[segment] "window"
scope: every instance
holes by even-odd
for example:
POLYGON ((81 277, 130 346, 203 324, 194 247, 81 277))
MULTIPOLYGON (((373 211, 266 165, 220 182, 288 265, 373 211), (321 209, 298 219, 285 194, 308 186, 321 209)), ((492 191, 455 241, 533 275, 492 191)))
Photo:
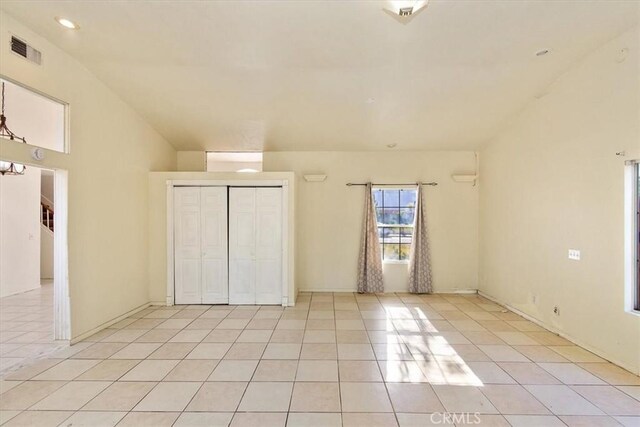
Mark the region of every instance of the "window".
POLYGON ((66 105, 5 79, 0 79, 0 83, 5 83, 5 108, 6 124, 17 136, 26 138, 27 144, 65 153, 65 133, 66 105))
POLYGON ((373 195, 376 212, 381 249, 383 260, 408 260, 413 232, 417 191, 413 189, 373 189, 373 195))
POLYGON ((625 162, 625 263, 625 310, 640 316, 640 160, 634 160, 625 162))
POLYGON ((640 162, 635 162, 634 166, 633 180, 634 186, 633 193, 635 214, 635 218, 632 237, 635 249, 635 272, 634 291, 635 289, 634 309, 640 311, 640 162))
POLYGON ((207 172, 261 172, 262 170, 263 153, 259 152, 207 152, 207 172))

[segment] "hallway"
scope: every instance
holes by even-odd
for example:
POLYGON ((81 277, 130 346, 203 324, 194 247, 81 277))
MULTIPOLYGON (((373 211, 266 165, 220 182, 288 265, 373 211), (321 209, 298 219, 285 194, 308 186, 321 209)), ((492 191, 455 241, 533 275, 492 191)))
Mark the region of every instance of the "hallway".
POLYGON ((43 281, 41 288, 7 297, 0 298, 0 378, 27 364, 33 359, 37 359, 68 346, 68 341, 53 341, 53 280, 43 281))

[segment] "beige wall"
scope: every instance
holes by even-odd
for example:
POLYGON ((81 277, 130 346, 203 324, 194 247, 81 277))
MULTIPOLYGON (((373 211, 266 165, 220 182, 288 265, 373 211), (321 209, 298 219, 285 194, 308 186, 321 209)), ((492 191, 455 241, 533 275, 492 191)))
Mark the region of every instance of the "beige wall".
MULTIPOLYGON (((69 104, 70 154, 62 154, 49 151, 41 166, 53 169, 59 168, 69 170, 69 278, 71 309, 71 336, 76 337, 148 302, 148 172, 154 170, 175 170, 175 150, 117 96, 75 60, 4 13, 0 13, 0 74, 69 104), (11 33, 21 37, 43 53, 42 67, 28 62, 9 51, 11 33)), ((0 157, 31 162, 29 146, 2 140, 0 144, 0 157)))
POLYGON ((206 153, 203 151, 177 151, 177 161, 176 170, 181 171, 197 171, 201 172, 206 170, 206 153))
POLYGON ((40 287, 40 223, 39 219, 40 199, 40 169, 28 167, 22 176, 0 176, 0 297, 20 293, 40 287))
POLYGON ((52 280, 54 277, 54 235, 52 231, 41 223, 40 226, 40 279, 52 280))
POLYGON ((41 195, 49 201, 41 199, 43 203, 49 204, 53 209, 53 205, 48 202, 55 202, 54 197, 55 199, 54 190, 54 172, 52 171, 42 169, 41 172, 41 195))
POLYGON ((149 234, 149 294, 151 302, 157 304, 164 304, 167 300, 167 181, 172 180, 211 181, 243 181, 274 180, 287 181, 290 189, 289 194, 289 208, 288 249, 290 263, 288 272, 289 286, 289 302, 297 293, 294 270, 296 256, 294 234, 296 217, 294 213, 295 199, 295 182, 293 174, 288 172, 268 173, 221 173, 199 172, 154 172, 149 174, 148 196, 149 200, 148 220, 149 234))
POLYGON ((574 341, 637 373, 640 368, 640 317, 624 312, 624 160, 640 157, 640 74, 638 50, 639 33, 637 28, 599 48, 576 65, 551 86, 547 95, 529 105, 518 118, 483 150, 481 156, 480 239, 480 290, 538 320, 550 328, 571 337, 574 341), (581 249, 582 261, 572 261, 567 258, 568 249, 581 249), (619 54, 622 48, 629 48, 629 57, 621 64, 619 54), (625 158, 614 155, 620 151, 628 152, 625 158), (559 317, 552 313, 556 304, 560 310, 559 317))
MULTIPOLYGON (((340 291, 355 291, 358 252, 361 230, 364 196, 363 187, 346 187, 347 182, 406 183, 421 181, 438 181, 438 187, 426 187, 425 196, 432 251, 434 289, 438 292, 449 292, 459 290, 475 290, 477 286, 478 213, 478 188, 468 184, 454 183, 449 175, 454 173, 473 172, 475 168, 474 152, 441 152, 380 151, 376 152, 264 152, 263 167, 265 171, 295 171, 297 184, 296 205, 296 280, 299 290, 340 291), (325 182, 305 182, 303 174, 324 173, 328 176, 325 182)), ((384 264, 385 290, 390 291, 407 291, 407 264, 384 264)))

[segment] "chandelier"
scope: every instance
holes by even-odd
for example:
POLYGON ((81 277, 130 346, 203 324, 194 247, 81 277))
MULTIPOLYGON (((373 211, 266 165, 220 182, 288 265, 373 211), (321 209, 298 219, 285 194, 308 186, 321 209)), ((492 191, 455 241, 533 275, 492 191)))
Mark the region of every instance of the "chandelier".
MULTIPOLYGON (((1 98, 0 130, 0 137, 7 138, 11 140, 16 140, 26 144, 26 139, 23 137, 19 137, 8 128, 6 124, 5 107, 5 83, 2 81, 1 98)), ((23 175, 26 169, 25 165, 17 163, 4 161, 0 161, 0 175, 23 175)))

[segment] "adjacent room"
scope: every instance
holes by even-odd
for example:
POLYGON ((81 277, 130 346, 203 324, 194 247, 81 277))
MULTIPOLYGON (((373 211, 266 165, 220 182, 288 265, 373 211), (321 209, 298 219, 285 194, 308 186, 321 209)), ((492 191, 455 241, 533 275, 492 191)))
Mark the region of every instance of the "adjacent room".
POLYGON ((327 0, 177 0, 157 1, 3 0, 0 4, 0 82, 3 88, 0 133, 0 426, 250 426, 263 427, 568 426, 639 426, 640 414, 640 2, 617 0, 569 1, 327 0))
MULTIPOLYGON (((0 333, 2 337, 2 350, 0 354, 0 375, 20 368, 30 363, 34 359, 41 358, 69 345, 68 340, 57 332, 55 324, 69 323, 59 316, 55 316, 54 289, 62 287, 62 281, 55 285, 54 267, 56 223, 55 211, 59 208, 64 212, 63 203, 55 204, 56 185, 55 171, 17 162, 0 160, 0 300, 0 333)), ((0 89, 3 123, 1 136, 22 143, 34 143, 34 154, 43 153, 43 147, 53 150, 63 150, 65 135, 65 109, 63 104, 7 80, 0 79, 0 89), (32 120, 33 116, 38 117, 36 125, 32 120)), ((57 232, 66 234, 66 226, 63 221, 57 232)))

